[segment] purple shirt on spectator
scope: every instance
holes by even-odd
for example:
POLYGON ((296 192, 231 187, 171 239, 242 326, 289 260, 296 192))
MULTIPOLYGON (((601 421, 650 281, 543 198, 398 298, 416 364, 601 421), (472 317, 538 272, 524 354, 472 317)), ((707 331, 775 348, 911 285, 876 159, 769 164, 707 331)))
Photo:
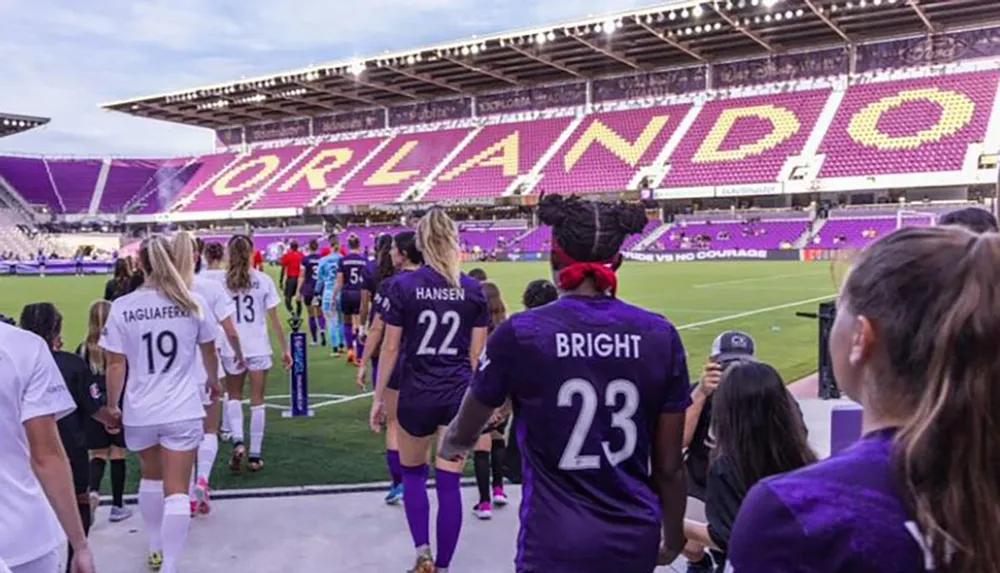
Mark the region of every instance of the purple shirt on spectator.
POLYGON ((917 541, 915 525, 900 496, 891 457, 894 430, 884 430, 868 434, 852 447, 826 460, 796 471, 764 480, 753 487, 742 505, 731 534, 729 548, 730 571, 737 573, 912 573, 934 570, 926 567, 922 543, 917 541))
POLYGON ((683 413, 690 403, 688 372, 684 349, 675 327, 663 317, 611 297, 564 296, 551 304, 514 315, 493 332, 470 390, 478 401, 496 408, 511 396, 517 417, 516 435, 522 456, 524 477, 516 565, 518 573, 649 573, 655 568, 661 536, 661 508, 653 486, 650 467, 656 423, 660 413, 683 413))

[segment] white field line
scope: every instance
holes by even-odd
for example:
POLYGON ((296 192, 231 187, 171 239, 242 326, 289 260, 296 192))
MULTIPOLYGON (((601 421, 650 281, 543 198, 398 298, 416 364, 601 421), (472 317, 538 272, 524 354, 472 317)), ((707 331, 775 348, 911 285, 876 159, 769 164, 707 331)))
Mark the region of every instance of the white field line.
POLYGON ((794 278, 806 276, 814 276, 824 274, 829 274, 827 271, 821 272, 800 273, 777 275, 773 275, 762 277, 754 277, 714 282, 697 284, 692 288, 699 289, 712 288, 720 286, 742 284, 753 282, 774 280, 788 278, 794 278))
POLYGON ((829 294, 828 295, 767 307, 719 317, 703 321, 682 325, 677 327, 678 330, 685 330, 756 315, 799 306, 806 304, 829 300, 836 295, 829 294))

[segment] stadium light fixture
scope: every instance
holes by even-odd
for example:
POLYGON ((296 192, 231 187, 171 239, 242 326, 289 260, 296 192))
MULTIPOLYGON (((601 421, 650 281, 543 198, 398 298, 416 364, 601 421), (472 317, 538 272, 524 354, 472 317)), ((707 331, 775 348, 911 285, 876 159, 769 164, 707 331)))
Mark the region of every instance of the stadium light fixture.
POLYGON ((780 22, 783 18, 783 17, 782 13, 778 12, 779 13, 774 14, 773 19, 780 22))
POLYGON ((662 23, 665 19, 665 17, 663 13, 659 13, 656 18, 656 20, 658 23, 662 23))
POLYGON ((544 33, 539 33, 535 38, 536 43, 540 45, 544 44, 547 41, 544 33))
POLYGON ((553 31, 549 31, 546 36, 547 41, 554 41, 556 38, 555 32, 553 31))
POLYGON ((802 17, 804 14, 804 10, 800 8, 801 9, 797 9, 795 14, 797 18, 798 17, 802 17))
POLYGON ((704 12, 704 10, 701 5, 698 5, 693 8, 692 13, 695 17, 701 17, 704 12))
POLYGON ((681 11, 681 17, 684 18, 688 18, 690 14, 689 15, 689 11, 686 8, 681 11))
POLYGON ((774 6, 778 3, 778 0, 762 0, 765 7, 770 8, 774 6))
POLYGON ((769 23, 770 22, 772 21, 772 15, 770 14, 766 14, 764 17, 764 21, 769 23))
POLYGON ((716 22, 713 26, 714 29, 716 30, 720 30, 722 26, 721 22, 716 22))

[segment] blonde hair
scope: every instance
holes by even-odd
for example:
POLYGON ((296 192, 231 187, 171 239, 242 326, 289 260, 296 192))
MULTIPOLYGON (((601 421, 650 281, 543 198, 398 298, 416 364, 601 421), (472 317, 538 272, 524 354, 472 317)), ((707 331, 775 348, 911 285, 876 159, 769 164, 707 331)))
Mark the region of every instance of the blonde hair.
POLYGON ((170 243, 174 265, 188 288, 192 285, 195 273, 195 238, 187 231, 179 231, 172 236, 170 243))
POLYGON ((226 287, 233 292, 247 291, 251 286, 250 267, 253 245, 249 237, 245 235, 234 235, 229 241, 227 250, 228 258, 226 277, 226 287))
POLYGON ((196 316, 201 317, 201 308, 190 292, 183 277, 173 263, 172 251, 168 242, 163 236, 153 235, 144 241, 140 251, 140 259, 146 273, 146 284, 154 285, 156 290, 161 293, 181 308, 196 316))
POLYGON ((422 253, 426 264, 440 274, 454 287, 460 287, 460 265, 458 233, 455 223, 443 210, 435 208, 429 211, 418 222, 416 233, 416 242, 418 250, 422 253))
POLYGON ((91 371, 95 374, 103 374, 105 369, 105 353, 98 343, 107 320, 111 307, 111 303, 105 300, 97 300, 92 302, 89 308, 87 334, 80 351, 81 356, 88 360, 91 371))

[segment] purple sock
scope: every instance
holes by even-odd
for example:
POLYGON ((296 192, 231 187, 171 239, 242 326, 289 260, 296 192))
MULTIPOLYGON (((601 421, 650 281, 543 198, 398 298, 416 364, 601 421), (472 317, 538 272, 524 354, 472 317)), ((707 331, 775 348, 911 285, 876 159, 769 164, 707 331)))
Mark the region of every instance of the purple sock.
POLYGON ((377 384, 378 376, 378 359, 373 357, 372 362, 371 368, 372 372, 372 386, 374 391, 377 384))
POLYGON ((429 527, 430 511, 427 487, 428 466, 425 464, 415 467, 401 466, 405 493, 403 498, 406 517, 414 543, 415 548, 429 546, 429 527))
POLYGON ((353 350, 353 327, 349 319, 349 317, 345 316, 345 320, 342 325, 343 329, 344 340, 348 351, 353 350))
POLYGON ((439 568, 445 569, 449 567, 458 543, 462 524, 462 501, 460 487, 460 474, 448 471, 436 469, 436 488, 438 496, 438 508, 436 534, 437 538, 437 555, 435 565, 439 568))
POLYGON ((364 354, 365 349, 365 345, 359 340, 360 341, 356 341, 357 353, 358 360, 360 361, 360 359, 364 354))
POLYGON ((318 326, 320 330, 325 332, 326 328, 326 319, 324 314, 321 314, 318 318, 318 326))
POLYGON ((317 342, 317 321, 314 316, 310 316, 308 320, 308 324, 311 340, 314 344, 317 342))
POLYGON ((398 450, 394 450, 386 449, 386 461, 388 470, 391 478, 392 484, 394 487, 402 482, 402 473, 399 454, 398 450))

